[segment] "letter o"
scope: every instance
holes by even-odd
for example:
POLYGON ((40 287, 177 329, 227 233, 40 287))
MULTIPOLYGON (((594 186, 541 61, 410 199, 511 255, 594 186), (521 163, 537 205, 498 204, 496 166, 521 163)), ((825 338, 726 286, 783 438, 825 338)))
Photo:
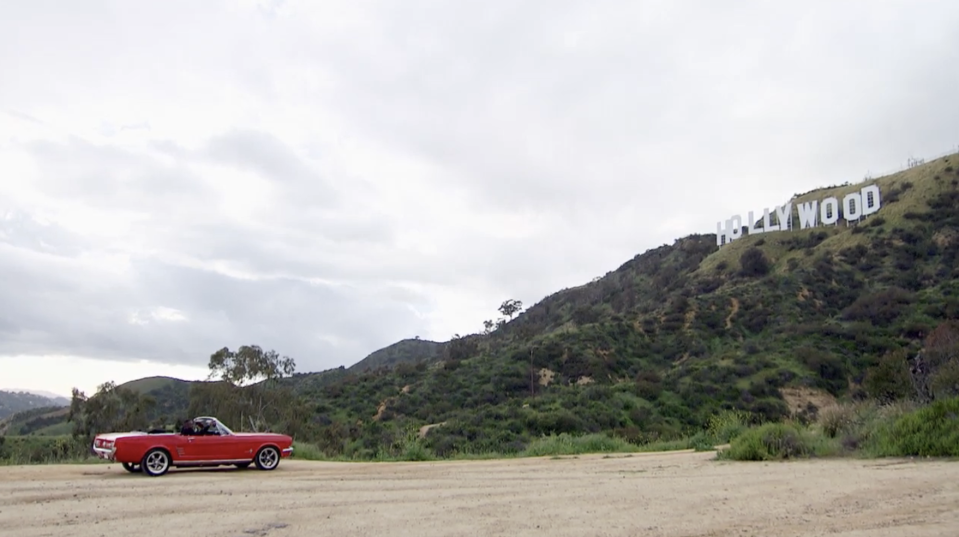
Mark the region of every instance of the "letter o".
POLYGON ((741 238, 742 234, 742 219, 740 215, 736 215, 727 220, 727 232, 731 240, 735 240, 741 238))
POLYGON ((839 201, 834 196, 823 200, 820 207, 820 220, 823 225, 832 225, 837 223, 839 219, 839 201))
POLYGON ((845 196, 843 202, 843 215, 846 221, 858 221, 862 216, 862 198, 860 193, 854 192, 845 196))

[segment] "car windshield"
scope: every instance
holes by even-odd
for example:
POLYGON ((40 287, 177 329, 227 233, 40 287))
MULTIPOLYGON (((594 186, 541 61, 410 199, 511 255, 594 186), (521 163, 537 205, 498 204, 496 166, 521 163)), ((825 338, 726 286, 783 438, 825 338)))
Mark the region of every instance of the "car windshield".
POLYGON ((208 417, 200 417, 195 418, 194 422, 199 428, 204 429, 210 434, 223 435, 229 435, 233 434, 233 431, 223 424, 214 418, 208 417))

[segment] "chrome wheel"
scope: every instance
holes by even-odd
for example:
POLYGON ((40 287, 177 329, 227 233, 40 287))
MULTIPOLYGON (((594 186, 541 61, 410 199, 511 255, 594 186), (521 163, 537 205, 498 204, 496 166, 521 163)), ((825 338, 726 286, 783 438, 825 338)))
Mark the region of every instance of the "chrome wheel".
POLYGON ((268 446, 263 448, 257 453, 256 462, 257 467, 261 470, 272 470, 278 465, 280 457, 277 449, 271 446, 268 446))
POLYGON ((164 450, 158 449, 150 451, 145 455, 141 464, 142 471, 151 476, 159 476, 164 474, 169 470, 170 464, 170 457, 164 450))

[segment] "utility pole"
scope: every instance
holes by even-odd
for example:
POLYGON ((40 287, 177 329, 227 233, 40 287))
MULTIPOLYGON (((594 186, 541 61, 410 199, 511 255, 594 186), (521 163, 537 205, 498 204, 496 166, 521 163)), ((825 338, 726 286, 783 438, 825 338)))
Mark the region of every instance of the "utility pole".
POLYGON ((534 394, 534 380, 533 357, 533 347, 531 346, 529 351, 530 359, 530 393, 532 397, 534 394))

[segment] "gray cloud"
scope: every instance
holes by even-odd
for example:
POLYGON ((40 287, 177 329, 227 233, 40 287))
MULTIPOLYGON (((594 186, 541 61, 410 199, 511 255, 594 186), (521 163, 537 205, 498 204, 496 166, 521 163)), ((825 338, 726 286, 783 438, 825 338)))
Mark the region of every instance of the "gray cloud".
POLYGON ((0 299, 5 304, 17 304, 0 323, 6 333, 15 330, 17 337, 2 340, 0 354, 77 354, 106 359, 150 359, 168 363, 203 364, 210 353, 225 345, 258 344, 298 358, 300 364, 310 370, 329 364, 350 364, 372 347, 390 344, 398 333, 413 334, 419 326, 408 314, 407 305, 428 306, 426 297, 386 285, 366 289, 317 284, 283 278, 255 280, 230 278, 212 271, 172 265, 152 259, 134 259, 125 270, 109 279, 99 270, 46 255, 15 256, 7 249, 1 251, 6 261, 0 268, 0 299))
POLYGON ((287 196, 283 202, 295 201, 293 208, 300 209, 306 205, 325 208, 337 205, 336 193, 321 174, 311 168, 283 143, 274 136, 265 132, 252 130, 236 130, 216 136, 209 141, 205 150, 205 155, 217 162, 227 164, 241 170, 253 170, 261 176, 283 187, 287 196))
POLYGON ((795 192, 858 178, 958 144, 959 107, 953 105, 959 55, 959 5, 929 1, 778 4, 754 1, 731 6, 713 2, 488 3, 251 1, 142 5, 102 0, 78 6, 39 2, 15 4, 0 24, 0 73, 18 73, 0 86, 0 98, 11 121, 0 125, 0 215, 12 211, 0 224, 0 355, 57 353, 202 365, 216 348, 253 342, 294 356, 305 370, 348 364, 404 336, 442 337, 479 329, 507 296, 531 303, 560 288, 584 283, 641 252, 689 233, 714 231, 716 220, 775 204, 795 192))
POLYGON ((29 142, 26 147, 39 169, 40 180, 36 186, 48 196, 78 201, 104 209, 119 208, 160 212, 164 209, 179 213, 186 206, 196 210, 200 204, 214 198, 215 194, 202 179, 180 165, 165 165, 148 156, 138 155, 118 147, 94 144, 75 137, 65 143, 43 141, 29 142))

